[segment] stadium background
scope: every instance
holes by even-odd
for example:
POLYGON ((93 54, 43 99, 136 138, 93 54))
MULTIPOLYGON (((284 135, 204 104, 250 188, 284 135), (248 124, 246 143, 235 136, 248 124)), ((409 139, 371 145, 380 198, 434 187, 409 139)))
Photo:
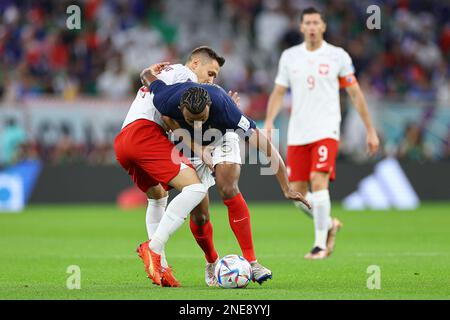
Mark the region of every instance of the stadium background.
MULTIPOLYGON (((432 220, 419 221, 428 231, 429 240, 434 239, 445 252, 446 231, 442 230, 450 210, 447 201, 441 204, 429 201, 450 199, 450 21, 450 5, 445 1, 399 0, 374 1, 352 0, 320 1, 296 0, 277 1, 265 0, 241 0, 215 1, 185 0, 146 1, 142 0, 30 1, 2 0, 0 6, 0 174, 30 161, 37 161, 39 174, 33 190, 26 191, 32 207, 24 213, 37 214, 28 225, 44 226, 40 218, 54 219, 59 211, 69 211, 67 220, 76 225, 77 207, 42 207, 35 204, 102 202, 113 204, 121 192, 131 186, 128 176, 117 166, 112 144, 139 85, 138 74, 145 66, 158 61, 182 62, 193 47, 207 44, 226 57, 226 62, 216 82, 228 90, 238 91, 241 97, 241 108, 262 127, 269 93, 272 87, 281 50, 301 42, 298 26, 299 10, 313 4, 324 11, 328 28, 325 38, 328 42, 345 48, 353 59, 357 76, 367 99, 382 142, 381 151, 373 158, 368 158, 365 149, 365 131, 346 94, 342 95, 342 137, 338 165, 338 179, 331 189, 334 200, 340 200, 358 188, 358 183, 373 171, 374 165, 388 156, 398 159, 421 200, 428 201, 425 211, 436 217, 435 224, 431 225, 432 220), (68 30, 66 26, 66 8, 72 4, 79 4, 82 13, 80 30, 68 30), (374 3, 381 8, 381 30, 368 30, 366 8, 374 3)), ((244 167, 240 187, 250 201, 282 200, 274 177, 261 177, 255 165, 244 167)), ((286 96, 283 112, 277 120, 281 138, 285 136, 291 100, 286 96)), ((6 237, 11 218, 3 218, 3 257, 13 256, 6 248, 14 236, 6 237)), ((92 212, 93 220, 85 223, 101 226, 102 220, 92 212)), ((113 205, 103 209, 95 207, 91 211, 103 210, 118 213, 113 205)), ((288 204, 280 205, 281 210, 292 212, 293 208, 288 204)), ((255 217, 264 208, 255 204, 255 217)), ((80 212, 81 221, 89 221, 89 217, 80 212)), ((448 261, 436 265, 448 269, 448 261)), ((5 193, 0 192, 0 202, 6 199, 5 193)), ((284 152, 286 147, 281 139, 280 149, 284 152)), ((218 199, 213 189, 213 199, 218 199)))
MULTIPOLYGON (((328 24, 327 41, 347 49, 353 59, 359 81, 366 95, 382 141, 382 149, 375 158, 367 159, 364 129, 346 94, 342 95, 343 115, 341 149, 339 159, 340 175, 359 177, 332 189, 336 198, 341 198, 355 188, 354 184, 370 170, 370 165, 386 156, 395 156, 412 167, 411 173, 424 173, 425 170, 416 170, 414 165, 423 166, 430 173, 412 177, 421 196, 427 199, 450 198, 446 181, 441 187, 430 189, 430 182, 449 171, 450 153, 450 96, 449 67, 450 43, 449 6, 441 1, 227 1, 184 1, 181 7, 178 1, 104 1, 90 0, 79 3, 82 9, 82 30, 67 30, 66 25, 68 1, 2 1, 0 8, 2 23, 0 31, 0 96, 2 101, 0 109, 0 163, 4 168, 25 159, 40 159, 44 165, 43 178, 32 200, 39 202, 64 201, 112 201, 119 190, 129 182, 117 169, 112 143, 136 89, 140 86, 138 74, 141 69, 156 61, 183 62, 190 49, 206 43, 224 55, 227 61, 217 81, 223 87, 240 93, 243 111, 262 124, 279 57, 282 50, 301 41, 298 26, 298 11, 308 5, 318 5, 324 12, 328 24), (61 177, 58 170, 62 165, 66 174, 80 178, 79 171, 99 182, 83 195, 65 198, 61 191, 61 177), (366 7, 377 3, 381 9, 381 30, 368 30, 366 7), (112 166, 109 174, 114 183, 105 184, 102 175, 95 179, 96 174, 112 166), (433 169, 435 164, 439 163, 439 170, 433 169)), ((287 96, 284 111, 277 123, 281 130, 281 147, 283 152, 290 102, 287 96)), ((67 179, 74 190, 80 190, 84 179, 67 179)), ((269 193, 279 196, 274 187, 269 193)))

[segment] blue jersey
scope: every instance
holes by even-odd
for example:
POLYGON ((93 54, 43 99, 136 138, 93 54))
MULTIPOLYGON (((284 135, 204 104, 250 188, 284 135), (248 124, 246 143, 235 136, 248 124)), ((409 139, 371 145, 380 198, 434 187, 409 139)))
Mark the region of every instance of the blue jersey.
POLYGON ((212 103, 210 107, 209 118, 203 124, 202 132, 211 129, 217 129, 223 134, 230 130, 245 133, 251 129, 255 129, 256 125, 254 121, 242 114, 235 103, 227 93, 220 87, 216 85, 201 84, 190 82, 179 83, 171 85, 166 85, 162 80, 155 80, 149 87, 150 91, 154 94, 153 103, 156 108, 162 115, 167 116, 177 121, 183 129, 187 129, 193 135, 193 128, 185 121, 182 113, 179 107, 181 98, 185 91, 192 87, 201 87, 208 91, 212 103))

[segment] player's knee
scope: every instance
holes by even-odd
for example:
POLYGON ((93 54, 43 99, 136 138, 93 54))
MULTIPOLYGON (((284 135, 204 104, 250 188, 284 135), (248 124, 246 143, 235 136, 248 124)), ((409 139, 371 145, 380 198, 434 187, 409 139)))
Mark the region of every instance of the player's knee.
POLYGON ((208 191, 208 190, 205 185, 199 182, 200 183, 194 183, 184 187, 182 190, 182 192, 188 192, 197 194, 202 198, 204 198, 206 195, 208 191))
POLYGON ((156 200, 164 198, 168 196, 168 192, 160 185, 159 185, 155 187, 151 187, 146 193, 147 197, 150 199, 154 199, 156 200))
POLYGON ((320 172, 315 172, 311 173, 311 188, 313 192, 324 190, 328 189, 329 181, 329 175, 328 173, 320 172))
POLYGON ((198 211, 193 211, 191 214, 191 220, 194 224, 198 226, 202 226, 206 224, 209 220, 209 214, 208 212, 198 211))
POLYGON ((224 199, 230 199, 237 195, 240 192, 238 186, 234 184, 230 185, 226 185, 220 186, 218 188, 219 193, 223 200, 224 199))

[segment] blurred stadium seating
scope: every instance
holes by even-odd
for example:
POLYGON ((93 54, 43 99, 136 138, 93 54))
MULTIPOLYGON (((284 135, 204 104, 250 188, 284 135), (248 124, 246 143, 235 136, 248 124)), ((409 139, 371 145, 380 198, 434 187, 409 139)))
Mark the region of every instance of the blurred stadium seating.
MULTIPOLYGON (((449 76, 450 38, 450 5, 445 1, 400 0, 376 1, 345 0, 331 1, 287 0, 283 1, 261 0, 183 0, 183 6, 176 0, 155 1, 133 0, 87 0, 78 2, 82 10, 82 30, 67 30, 66 25, 66 8, 73 1, 19 1, 5 0, 0 2, 0 137, 0 165, 9 165, 23 158, 38 158, 50 163, 84 162, 113 164, 115 160, 111 144, 139 84, 137 75, 141 69, 157 61, 182 62, 191 49, 199 45, 209 44, 228 59, 217 81, 223 88, 240 92, 243 110, 258 121, 264 118, 268 95, 271 89, 281 50, 302 41, 298 29, 298 13, 304 6, 315 5, 324 10, 328 25, 326 41, 346 48, 353 58, 359 80, 366 94, 384 144, 378 159, 388 154, 412 161, 450 161, 450 83, 449 76), (369 4, 378 4, 382 10, 382 30, 368 30, 365 23, 368 15, 365 10, 369 4)), ((343 127, 341 159, 362 162, 368 161, 364 149, 364 131, 347 98, 343 94, 343 127)), ((285 99, 285 112, 278 120, 284 137, 290 99, 285 99)))

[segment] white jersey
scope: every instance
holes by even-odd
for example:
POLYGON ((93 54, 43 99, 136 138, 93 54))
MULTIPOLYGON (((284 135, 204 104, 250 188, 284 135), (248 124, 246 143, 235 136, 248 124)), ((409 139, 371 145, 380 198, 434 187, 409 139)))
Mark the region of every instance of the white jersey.
MULTIPOLYGON (((137 93, 135 98, 129 110, 122 127, 123 128, 129 124, 139 119, 146 119, 157 123, 161 126, 161 115, 154 106, 147 87, 141 87, 137 93)), ((178 83, 185 82, 190 80, 196 82, 198 81, 197 76, 186 66, 179 64, 174 64, 166 67, 157 77, 168 85, 178 83)))
POLYGON ((275 83, 282 86, 291 88, 292 100, 292 108, 288 131, 288 145, 303 145, 327 138, 339 140, 341 116, 339 94, 340 82, 349 85, 355 82, 353 65, 349 54, 341 48, 329 44, 323 40, 322 46, 314 51, 307 51, 305 43, 289 48, 283 52, 280 59, 278 72, 275 83))

